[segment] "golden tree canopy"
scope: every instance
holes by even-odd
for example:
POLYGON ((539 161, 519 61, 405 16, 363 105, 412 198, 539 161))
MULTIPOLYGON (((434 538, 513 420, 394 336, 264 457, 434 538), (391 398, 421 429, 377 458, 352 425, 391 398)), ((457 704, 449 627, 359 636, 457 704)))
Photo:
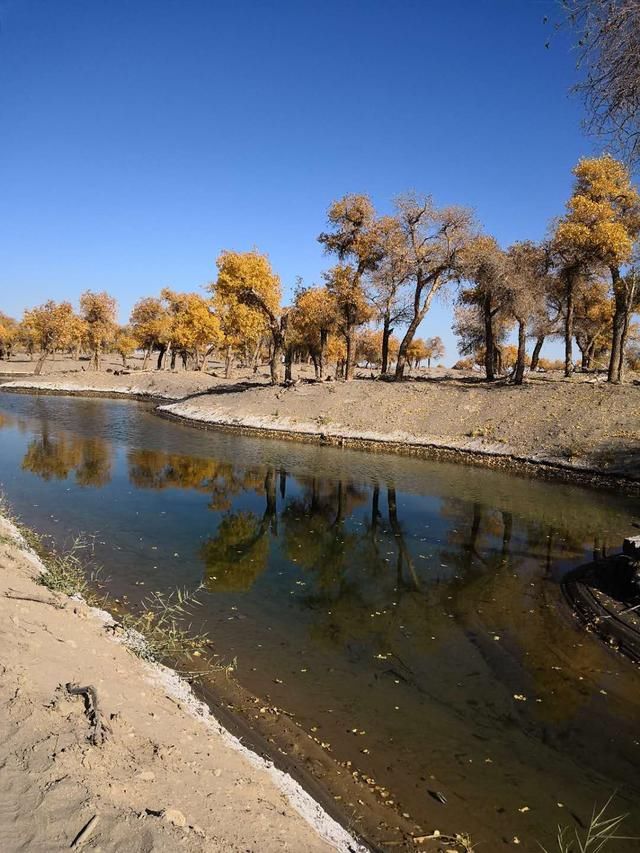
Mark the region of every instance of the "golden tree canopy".
POLYGON ((51 353, 59 349, 65 349, 73 344, 73 334, 77 325, 72 306, 68 301, 59 303, 49 300, 41 306, 25 311, 24 318, 22 324, 27 335, 43 353, 51 353))
POLYGON ((256 251, 240 252, 226 250, 217 259, 218 277, 215 287, 215 293, 221 300, 234 299, 241 303, 271 315, 269 319, 278 317, 280 313, 281 291, 280 279, 273 271, 267 256, 256 251))
POLYGON ((557 223, 553 239, 553 247, 564 259, 603 264, 610 267, 618 267, 631 259, 634 242, 640 232, 640 197, 636 189, 632 186, 629 172, 626 166, 606 153, 601 157, 581 159, 573 171, 576 178, 573 193, 567 204, 567 214, 557 223))
POLYGON ((220 345, 222 338, 220 319, 213 313, 210 301, 195 293, 177 293, 166 288, 161 291, 161 296, 167 306, 167 312, 170 318, 169 335, 173 348, 197 352, 203 348, 220 345))
POLYGON ((100 350, 108 344, 113 341, 117 328, 116 321, 116 300, 106 292, 95 292, 88 290, 81 295, 80 302, 81 315, 86 324, 86 332, 88 345, 94 351, 100 350))
POLYGON ((293 326, 302 343, 312 349, 320 346, 322 336, 327 335, 335 326, 337 320, 335 300, 326 287, 311 287, 299 291, 296 295, 294 307, 291 318, 290 326, 293 326))
POLYGON ((146 297, 137 301, 132 310, 130 318, 130 325, 133 334, 136 338, 140 347, 149 349, 158 344, 168 344, 170 328, 170 319, 167 312, 160 299, 156 297, 146 297))
POLYGON ((326 287, 335 304, 339 327, 343 330, 347 327, 361 325, 368 321, 373 315, 374 311, 368 300, 358 277, 351 266, 339 263, 325 274, 326 287))

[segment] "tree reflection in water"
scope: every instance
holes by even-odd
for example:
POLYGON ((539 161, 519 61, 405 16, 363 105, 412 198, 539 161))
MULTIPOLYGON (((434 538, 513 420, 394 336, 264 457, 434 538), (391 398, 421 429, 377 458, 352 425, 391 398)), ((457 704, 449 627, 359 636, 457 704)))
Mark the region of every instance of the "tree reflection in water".
MULTIPOLYGON (((265 509, 261 517, 249 511, 228 511, 221 518, 215 536, 209 537, 202 546, 199 553, 205 564, 205 584, 210 591, 246 591, 250 589, 259 575, 266 569, 268 563, 270 536, 277 537, 278 533, 277 504, 277 486, 276 469, 268 468, 264 478, 265 509)), ((284 485, 281 479, 281 490, 284 485)))
POLYGON ((76 435, 69 435, 62 433, 51 435, 45 424, 41 434, 30 442, 22 463, 22 468, 48 481, 54 479, 65 480, 74 472, 77 484, 81 486, 101 487, 110 482, 112 460, 110 447, 102 438, 83 438, 76 435))

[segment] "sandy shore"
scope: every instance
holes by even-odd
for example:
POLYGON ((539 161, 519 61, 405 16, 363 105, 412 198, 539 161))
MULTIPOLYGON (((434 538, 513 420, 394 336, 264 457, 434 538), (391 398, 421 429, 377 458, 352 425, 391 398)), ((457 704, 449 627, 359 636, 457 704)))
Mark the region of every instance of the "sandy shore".
POLYGON ((87 848, 109 851, 301 851, 355 850, 362 849, 289 777, 249 751, 216 722, 206 707, 196 700, 187 684, 170 670, 141 661, 105 629, 110 617, 78 600, 57 596, 35 582, 43 567, 11 523, 0 516, 0 620, 2 643, 0 694, 4 720, 0 732, 0 850, 54 851, 68 849, 82 829, 97 815, 87 848), (91 683, 97 688, 103 715, 108 719, 113 733, 102 746, 93 746, 88 742, 89 726, 81 697, 71 697, 62 685, 68 682, 91 683))
POLYGON ((0 387, 12 391, 126 397, 158 401, 158 414, 175 417, 194 425, 231 428, 332 444, 421 453, 493 465, 505 465, 548 476, 560 476, 592 482, 620 483, 637 487, 640 482, 640 384, 610 385, 587 375, 568 380, 536 376, 520 388, 506 383, 485 384, 473 376, 437 368, 423 373, 420 378, 400 383, 361 378, 348 383, 300 381, 289 387, 270 387, 267 374, 237 371, 231 381, 214 374, 161 371, 134 371, 127 375, 74 371, 3 381, 0 387))

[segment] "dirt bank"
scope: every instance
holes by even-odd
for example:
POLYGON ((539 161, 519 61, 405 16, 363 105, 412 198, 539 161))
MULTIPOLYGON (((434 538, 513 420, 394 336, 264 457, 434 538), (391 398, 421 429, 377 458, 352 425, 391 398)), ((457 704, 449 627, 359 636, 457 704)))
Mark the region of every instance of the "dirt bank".
POLYGON ((194 698, 188 686, 168 669, 145 663, 108 635, 104 615, 79 601, 56 596, 34 581, 42 567, 7 520, 0 517, 0 626, 2 645, 0 693, 4 721, 0 735, 0 850, 53 851, 67 849, 95 815, 98 819, 85 847, 111 851, 206 851, 357 850, 357 845, 295 782, 243 747, 194 698), (89 726, 81 697, 71 697, 62 686, 69 681, 96 686, 103 714, 110 722, 112 734, 102 746, 93 746, 88 742, 89 726))
POLYGON ((439 455, 486 464, 511 465, 541 474, 566 477, 592 482, 625 483, 637 487, 640 482, 640 383, 612 386, 601 380, 580 374, 570 380, 536 376, 519 388, 504 382, 486 384, 474 376, 435 368, 410 381, 397 383, 361 378, 349 383, 300 381, 289 387, 271 387, 262 371, 257 376, 238 370, 231 381, 216 374, 160 371, 134 371, 127 375, 99 372, 68 372, 3 382, 1 388, 14 391, 136 397, 161 402, 158 413, 202 426, 222 426, 315 441, 439 455))
POLYGON ((0 385, 11 388, 50 393, 75 394, 92 394, 97 396, 128 397, 161 401, 175 401, 204 392, 223 391, 233 388, 259 385, 269 381, 268 374, 254 374, 250 371, 237 371, 232 379, 225 379, 223 375, 191 371, 174 372, 149 370, 122 371, 116 367, 117 373, 104 371, 60 371, 36 377, 28 374, 13 380, 8 372, 0 381, 0 385))
POLYGON ((534 380, 522 387, 445 379, 392 383, 365 379, 348 383, 301 383, 288 388, 263 387, 219 396, 210 394, 159 407, 159 412, 199 423, 239 427, 332 442, 415 450, 449 451, 492 463, 512 461, 588 475, 594 472, 612 480, 640 481, 640 386, 612 386, 602 382, 554 381, 534 380))

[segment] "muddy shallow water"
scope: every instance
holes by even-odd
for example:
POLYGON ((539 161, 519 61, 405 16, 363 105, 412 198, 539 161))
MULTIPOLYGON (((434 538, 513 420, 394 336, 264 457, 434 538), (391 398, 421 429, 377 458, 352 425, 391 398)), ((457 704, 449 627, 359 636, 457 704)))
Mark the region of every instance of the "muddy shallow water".
MULTIPOLYGON (((206 584, 197 619, 204 621, 222 661, 237 660, 236 677, 245 688, 291 714, 337 762, 367 779, 390 814, 406 814, 425 830, 469 832, 482 849, 536 850, 538 840, 551 848, 557 824, 578 825, 587 821, 593 805, 616 791, 615 809, 632 812, 625 829, 640 834, 640 680, 637 669, 579 629, 562 598, 559 582, 564 573, 603 549, 617 550, 639 508, 635 498, 459 465, 194 430, 156 417, 147 405, 124 401, 18 395, 0 394, 0 486, 25 523, 63 543, 80 531, 90 535, 111 594, 135 604, 150 591, 206 584)), ((620 842, 615 850, 634 849, 633 842, 620 842)))

